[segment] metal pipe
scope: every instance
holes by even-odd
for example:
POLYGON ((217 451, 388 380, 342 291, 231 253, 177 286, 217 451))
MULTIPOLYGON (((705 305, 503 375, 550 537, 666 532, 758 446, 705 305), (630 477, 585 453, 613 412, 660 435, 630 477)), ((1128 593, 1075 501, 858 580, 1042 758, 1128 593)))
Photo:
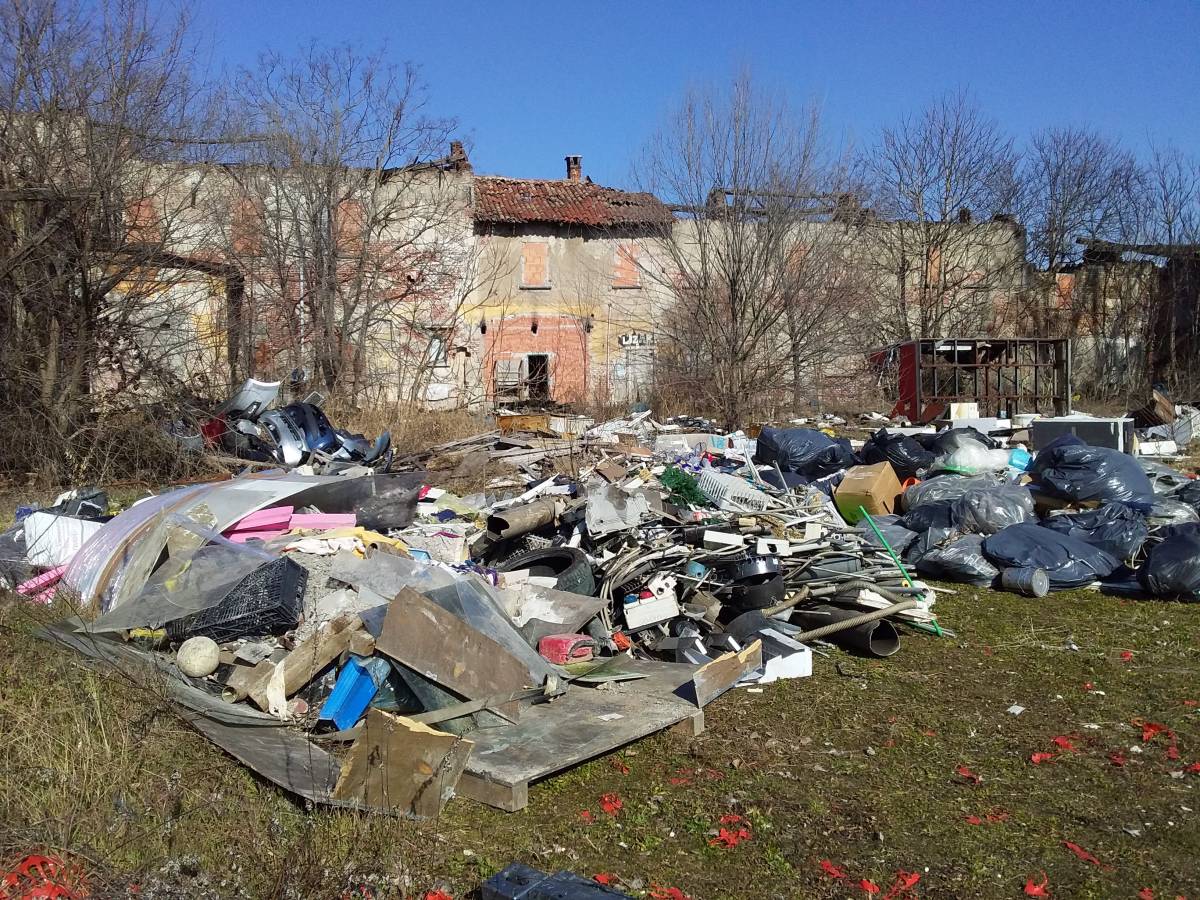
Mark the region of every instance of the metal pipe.
POLYGON ((793 613, 793 619, 799 619, 802 624, 812 624, 816 621, 829 621, 826 625, 816 627, 791 636, 795 640, 801 642, 829 637, 833 638, 835 643, 881 658, 894 654, 899 648, 899 637, 892 623, 880 621, 889 616, 917 606, 919 601, 909 597, 887 608, 861 613, 839 607, 824 605, 809 608, 793 613))
POLYGON ((552 498, 541 498, 524 505, 510 508, 490 515, 487 519, 486 527, 489 534, 493 539, 502 540, 518 537, 554 522, 557 514, 555 502, 552 498))

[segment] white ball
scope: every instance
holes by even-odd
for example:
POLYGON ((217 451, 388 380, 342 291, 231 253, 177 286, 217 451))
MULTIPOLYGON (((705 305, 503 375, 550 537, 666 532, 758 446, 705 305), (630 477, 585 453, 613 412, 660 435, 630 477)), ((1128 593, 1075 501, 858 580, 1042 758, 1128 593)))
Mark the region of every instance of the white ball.
POLYGON ((190 677, 201 677, 209 675, 215 671, 219 661, 219 648, 215 641, 208 637, 202 636, 196 636, 184 641, 177 651, 176 662, 181 672, 190 677))

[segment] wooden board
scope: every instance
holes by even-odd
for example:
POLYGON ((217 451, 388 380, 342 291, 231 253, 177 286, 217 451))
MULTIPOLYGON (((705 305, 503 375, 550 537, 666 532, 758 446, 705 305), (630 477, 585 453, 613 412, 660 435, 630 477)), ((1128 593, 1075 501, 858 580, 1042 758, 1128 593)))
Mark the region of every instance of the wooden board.
MULTIPOLYGON (((474 699, 516 691, 529 686, 530 676, 526 666, 502 646, 411 588, 403 588, 388 608, 376 646, 378 651, 413 669, 442 686, 468 699, 474 699)), ((501 712, 513 719, 518 713, 516 703, 501 707, 501 712)))
POLYGON ((421 818, 432 818, 440 813, 446 802, 450 799, 472 749, 472 742, 398 715, 371 708, 367 714, 361 735, 355 742, 342 768, 333 796, 337 799, 371 808, 387 810, 421 818))
POLYGON ((685 697, 690 692, 696 666, 630 659, 629 666, 640 670, 648 676, 639 680, 611 684, 602 689, 573 685, 563 696, 549 704, 522 705, 521 721, 516 726, 482 729, 469 735, 475 746, 456 790, 457 795, 513 812, 526 806, 529 784, 612 751, 648 735, 679 724, 689 736, 703 731, 703 711, 685 697))

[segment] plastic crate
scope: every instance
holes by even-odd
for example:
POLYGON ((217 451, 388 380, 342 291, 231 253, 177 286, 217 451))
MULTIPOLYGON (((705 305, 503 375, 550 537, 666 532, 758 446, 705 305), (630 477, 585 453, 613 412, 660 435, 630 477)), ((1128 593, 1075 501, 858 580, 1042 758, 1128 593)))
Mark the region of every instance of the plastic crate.
POLYGON ((253 635, 280 634, 296 626, 299 621, 308 574, 307 570, 290 559, 285 557, 264 564, 242 580, 220 601, 210 608, 170 622, 165 626, 168 638, 174 642, 197 636, 207 636, 219 643, 253 635))
POLYGON ((771 507, 771 499, 767 494, 738 477, 707 469, 699 476, 698 483, 699 490, 722 510, 734 512, 749 511, 762 513, 771 507))

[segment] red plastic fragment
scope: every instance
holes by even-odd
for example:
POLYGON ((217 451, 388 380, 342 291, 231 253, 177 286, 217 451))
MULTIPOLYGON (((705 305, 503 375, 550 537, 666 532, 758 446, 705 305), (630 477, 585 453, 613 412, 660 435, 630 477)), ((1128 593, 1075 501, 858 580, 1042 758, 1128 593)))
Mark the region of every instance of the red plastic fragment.
POLYGON ((422 900, 453 900, 452 895, 440 890, 432 890, 425 893, 422 900))
POLYGON ((1091 853, 1074 842, 1064 840, 1061 844, 1082 860, 1102 868, 1112 868, 1103 863, 1091 853))
POLYGON ((665 887, 653 882, 647 895, 650 900, 690 900, 692 899, 677 887, 665 887))
POLYGON ((623 808, 623 802, 617 793, 606 793, 601 796, 600 803, 602 810, 610 816, 616 816, 619 811, 623 808))
POLYGON ((1132 651, 1125 650, 1121 652, 1120 657, 1123 661, 1128 662, 1132 661, 1133 657, 1132 651))
POLYGON ((900 870, 897 874, 896 878, 886 894, 884 896, 883 900, 892 900, 911 890, 920 880, 920 874, 915 872, 907 872, 900 870))
POLYGON ((1035 884, 1032 878, 1027 879, 1024 889, 1024 893, 1029 896, 1036 897, 1051 897, 1048 888, 1048 879, 1045 872, 1042 872, 1040 883, 1035 884))
POLYGON ((969 824, 975 826, 982 826, 985 821, 981 818, 974 815, 970 815, 965 817, 965 821, 969 824))
POLYGON ((678 776, 669 777, 669 783, 673 786, 684 786, 689 785, 692 783, 690 778, 678 776))
POLYGON ((1175 735, 1169 728, 1161 723, 1137 720, 1134 720, 1134 724, 1141 724, 1142 730, 1142 738, 1143 742, 1148 742, 1161 733, 1165 733, 1173 740, 1175 735))
POLYGON ((880 887, 873 882, 866 878, 862 878, 859 883, 859 887, 869 895, 879 894, 881 890, 880 887))
POLYGON ((839 880, 848 878, 846 872, 842 869, 834 865, 831 861, 826 859, 819 862, 822 869, 830 878, 839 880))
POLYGON ((1182 702, 1185 707, 1194 708, 1200 706, 1200 701, 1192 699, 1184 699, 1182 702))
POLYGON ((1190 764, 1185 767, 1184 771, 1188 773, 1200 773, 1200 761, 1190 764))
POLYGON ((973 785, 981 784, 982 778, 965 765, 960 765, 955 770, 957 774, 973 785))
POLYGON ((1167 748, 1166 755, 1169 760, 1176 760, 1180 759, 1180 752, 1175 744, 1173 744, 1167 748))
POLYGON ((598 873, 592 876, 592 880, 602 885, 611 885, 618 877, 610 873, 598 873))
POLYGON ((579 812, 580 819, 586 824, 592 824, 594 821, 594 816, 590 810, 585 809, 579 812))
POLYGON ((718 835, 709 841, 709 846, 718 846, 726 849, 730 849, 735 847, 744 840, 750 839, 750 833, 748 829, 742 828, 733 830, 722 827, 718 831, 718 835))
POLYGON ((1052 761, 1055 757, 1055 754, 1048 752, 1034 752, 1030 757, 1030 761, 1036 765, 1046 762, 1052 761))
POLYGON ((1077 749, 1068 737, 1059 735, 1053 738, 1052 743, 1064 750, 1077 752, 1077 749))
POLYGON ((1094 683, 1089 681, 1090 682, 1085 682, 1082 689, 1089 692, 1094 690, 1094 683))
POLYGON ((1128 761, 1128 759, 1124 754, 1119 751, 1114 751, 1107 756, 1109 760, 1115 767, 1124 767, 1128 761))
POLYGON ((1141 900, 1154 900, 1154 891, 1148 887, 1145 887, 1138 891, 1137 897, 1141 900))

